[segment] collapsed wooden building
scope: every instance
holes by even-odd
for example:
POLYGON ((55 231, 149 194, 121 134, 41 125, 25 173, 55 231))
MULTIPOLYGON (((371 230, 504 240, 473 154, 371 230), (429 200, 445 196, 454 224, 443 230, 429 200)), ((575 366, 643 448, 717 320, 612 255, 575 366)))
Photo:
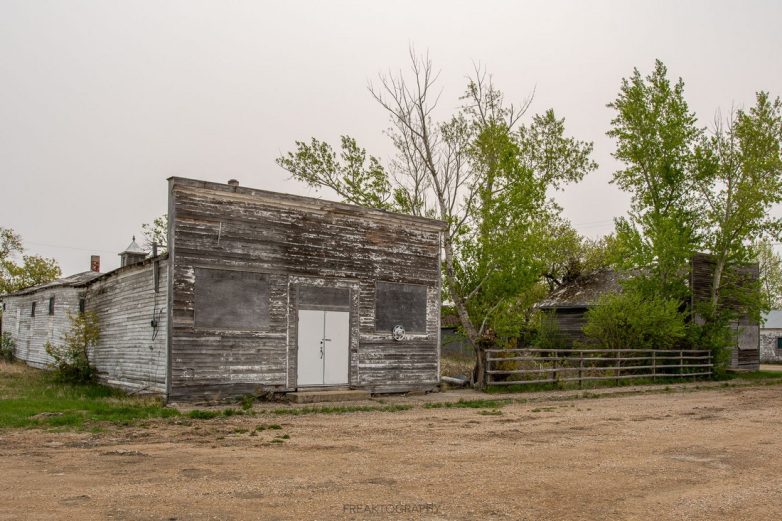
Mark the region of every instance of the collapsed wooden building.
MULTIPOLYGON (((538 308, 550 314, 560 333, 566 347, 589 343, 582 330, 587 321, 587 312, 598 304, 602 296, 622 291, 622 282, 630 278, 630 274, 606 269, 575 280, 556 289, 543 301, 538 304, 538 308)), ((735 311, 737 317, 731 324, 735 344, 728 346, 731 350, 730 367, 737 369, 757 370, 759 366, 760 342, 760 323, 730 294, 743 289, 748 289, 758 282, 759 275, 758 264, 748 264, 728 270, 723 276, 723 287, 727 289, 728 296, 724 298, 722 305, 735 311)), ((682 308, 689 307, 693 312, 693 319, 698 321, 697 310, 709 299, 714 273, 714 260, 709 254, 696 253, 689 261, 689 281, 690 301, 682 304, 682 308)))
POLYGON ((439 380, 440 286, 440 243, 444 222, 322 200, 241 187, 234 181, 224 184, 173 177, 169 179, 168 253, 149 258, 130 247, 124 253, 122 268, 103 274, 89 272, 3 296, 3 329, 15 337, 18 357, 41 368, 50 361, 42 348, 46 341, 60 342, 67 327, 66 314, 92 310, 98 316, 102 336, 91 357, 102 381, 128 389, 161 394, 171 401, 209 400, 271 391, 284 392, 315 388, 350 388, 379 393, 434 390, 439 380), (51 301, 43 316, 39 310, 51 301))

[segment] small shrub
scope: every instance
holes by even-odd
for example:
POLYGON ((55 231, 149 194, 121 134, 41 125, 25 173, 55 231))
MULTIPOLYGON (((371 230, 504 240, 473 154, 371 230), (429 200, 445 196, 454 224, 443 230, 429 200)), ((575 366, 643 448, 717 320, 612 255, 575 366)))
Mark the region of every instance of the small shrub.
POLYGON ((68 314, 71 323, 71 327, 64 337, 64 343, 61 347, 47 341, 45 345, 46 353, 55 360, 51 365, 58 377, 62 380, 72 383, 91 383, 97 379, 97 372, 90 362, 89 357, 89 350, 95 346, 99 340, 100 332, 97 315, 93 312, 75 314, 68 314))
POLYGON ((241 398, 241 408, 244 410, 250 410, 252 407, 255 400, 255 397, 251 395, 246 395, 241 398))
POLYGON ((15 350, 16 344, 14 339, 9 332, 3 332, 0 338, 0 359, 1 359, 7 362, 13 362, 15 359, 15 350))
POLYGON ((221 414, 215 411, 209 411, 197 409, 189 411, 188 416, 193 419, 212 419, 221 414))
POLYGON ((587 322, 583 329, 586 336, 597 341, 604 349, 670 349, 684 339, 686 332, 683 315, 678 311, 679 303, 674 300, 655 297, 644 297, 634 290, 616 294, 608 294, 601 297, 597 305, 588 311, 586 315, 587 322))

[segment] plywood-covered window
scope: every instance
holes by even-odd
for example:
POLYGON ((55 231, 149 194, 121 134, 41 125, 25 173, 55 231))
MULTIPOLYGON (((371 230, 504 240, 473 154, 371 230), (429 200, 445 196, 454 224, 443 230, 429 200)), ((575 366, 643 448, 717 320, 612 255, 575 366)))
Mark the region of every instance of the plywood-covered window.
POLYGON ((375 326, 376 332, 391 332, 395 326, 401 325, 407 333, 426 333, 427 305, 427 289, 424 285, 380 282, 376 282, 375 309, 375 326))
POLYGON ((269 323, 269 288, 268 277, 262 273, 204 268, 195 268, 195 299, 194 322, 196 328, 231 330, 262 330, 267 328, 269 323))

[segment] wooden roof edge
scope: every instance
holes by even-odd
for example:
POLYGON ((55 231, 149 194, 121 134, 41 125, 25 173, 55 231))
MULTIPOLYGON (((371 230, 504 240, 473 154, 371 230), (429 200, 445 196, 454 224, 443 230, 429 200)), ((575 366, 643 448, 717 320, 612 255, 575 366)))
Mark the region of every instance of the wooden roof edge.
POLYGON ((394 219, 403 222, 410 222, 437 231, 444 231, 447 227, 447 223, 441 220, 405 214, 318 198, 291 194, 222 183, 175 176, 166 179, 172 186, 176 185, 207 189, 229 193, 236 193, 259 198, 272 203, 281 199, 291 204, 305 206, 325 206, 330 208, 394 219))

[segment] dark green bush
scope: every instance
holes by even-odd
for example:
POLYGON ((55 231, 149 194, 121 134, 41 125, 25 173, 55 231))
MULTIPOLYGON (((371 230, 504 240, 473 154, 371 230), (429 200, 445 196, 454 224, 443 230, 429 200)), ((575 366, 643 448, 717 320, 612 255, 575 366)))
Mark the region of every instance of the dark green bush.
POLYGON ((586 336, 596 341, 605 349, 669 349, 675 347, 685 338, 686 332, 684 316, 679 310, 679 303, 674 300, 657 297, 643 297, 635 290, 622 293, 607 294, 600 298, 597 305, 588 311, 586 315, 587 322, 583 329, 586 336))
POLYGON ((14 339, 9 332, 3 332, 0 338, 0 359, 1 359, 7 362, 13 362, 15 359, 15 350, 16 344, 14 339))

